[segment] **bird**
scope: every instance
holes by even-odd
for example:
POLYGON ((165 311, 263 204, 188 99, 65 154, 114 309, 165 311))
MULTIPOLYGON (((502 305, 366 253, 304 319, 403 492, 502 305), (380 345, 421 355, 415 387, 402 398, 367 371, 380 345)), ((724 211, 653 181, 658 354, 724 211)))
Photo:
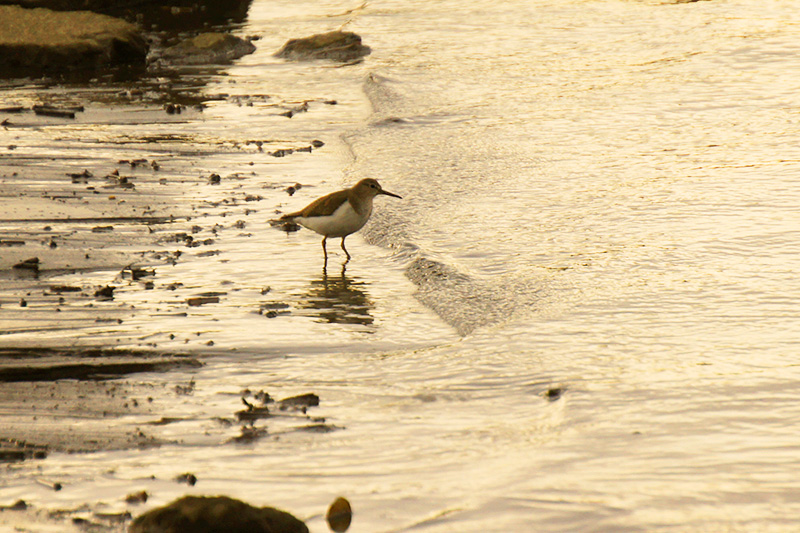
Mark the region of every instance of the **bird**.
POLYGON ((401 199, 402 197, 383 189, 376 179, 367 178, 361 180, 352 187, 331 193, 317 199, 300 211, 283 215, 279 220, 285 222, 294 222, 323 236, 322 245, 326 266, 328 257, 326 243, 328 237, 336 238, 341 237, 341 247, 349 261, 351 257, 345 246, 345 240, 347 236, 360 230, 366 223, 371 215, 374 198, 379 195, 385 195, 401 199))

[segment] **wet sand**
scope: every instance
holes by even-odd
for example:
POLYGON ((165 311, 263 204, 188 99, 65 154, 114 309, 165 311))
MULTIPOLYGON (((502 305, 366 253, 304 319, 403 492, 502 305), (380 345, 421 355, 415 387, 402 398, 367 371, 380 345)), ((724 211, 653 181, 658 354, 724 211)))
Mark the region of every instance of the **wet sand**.
MULTIPOLYGON (((3 141, 0 150, 0 320, 0 462, 11 471, 22 461, 37 461, 54 452, 78 453, 153 448, 176 440, 167 427, 179 420, 172 416, 171 404, 191 400, 193 382, 149 381, 141 377, 172 370, 201 368, 203 354, 214 353, 214 341, 198 332, 158 327, 159 319, 178 319, 225 297, 227 292, 162 278, 161 273, 180 263, 196 270, 213 269, 221 254, 252 234, 247 231, 258 215, 258 227, 270 231, 268 220, 295 189, 295 182, 247 180, 276 159, 311 158, 325 143, 316 139, 263 140, 199 139, 146 133, 166 125, 188 125, 204 112, 198 98, 184 98, 181 104, 162 103, 176 96, 164 94, 132 104, 125 93, 118 102, 106 92, 86 87, 44 89, 32 83, 29 87, 9 87, 1 107, 12 107, 0 113, 3 141), (33 114, 31 105, 43 95, 57 107, 81 106, 75 118, 33 114), (147 292, 177 295, 165 308, 158 296, 148 305, 147 292), (221 161, 219 169, 194 167, 205 159, 221 161), (150 323, 157 333, 144 334, 132 324, 150 323), (132 294, 145 304, 126 304, 132 294)), ((131 513, 103 513, 101 504, 88 500, 80 509, 42 510, 21 502, 1 502, 0 523, 11 527, 114 531, 125 528, 131 513)), ((242 425, 241 441, 256 440, 264 435, 254 424, 259 418, 258 401, 242 390, 243 413, 220 420, 218 438, 232 426, 242 425)), ((323 420, 305 415, 306 405, 288 406, 286 431, 329 431, 323 420)), ((289 120, 292 106, 246 97, 240 100, 261 102, 275 120, 289 120)), ((252 303, 254 313, 276 317, 287 305, 272 301, 252 303)), ((314 103, 316 109, 333 103, 314 103)))

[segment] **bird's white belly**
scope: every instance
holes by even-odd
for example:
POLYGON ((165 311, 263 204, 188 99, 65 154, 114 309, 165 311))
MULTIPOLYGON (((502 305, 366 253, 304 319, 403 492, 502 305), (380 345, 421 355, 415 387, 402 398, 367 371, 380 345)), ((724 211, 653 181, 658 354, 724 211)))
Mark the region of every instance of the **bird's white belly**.
POLYGON ((354 210, 349 202, 345 201, 332 215, 325 216, 297 217, 296 222, 309 229, 327 237, 343 237, 355 232, 362 228, 369 218, 370 213, 368 212, 364 215, 360 215, 354 210))

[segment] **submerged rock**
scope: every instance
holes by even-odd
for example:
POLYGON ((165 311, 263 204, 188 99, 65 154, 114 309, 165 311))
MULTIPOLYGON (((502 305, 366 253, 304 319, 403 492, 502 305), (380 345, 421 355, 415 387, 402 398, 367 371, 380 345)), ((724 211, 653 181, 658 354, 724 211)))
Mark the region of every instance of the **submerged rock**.
POLYGON ((269 507, 257 508, 238 500, 223 496, 209 497, 186 496, 166 506, 149 511, 135 519, 129 528, 128 533, 308 533, 308 529, 304 523, 287 512, 269 507))
POLYGON ((225 64, 253 52, 256 48, 249 40, 245 40, 228 33, 203 33, 193 38, 182 42, 163 51, 161 58, 168 63, 178 65, 219 64, 225 64))
POLYGON ((86 11, 58 12, 42 8, 27 9, 16 6, 0 6, 0 73, 15 75, 21 72, 37 75, 81 69, 93 69, 120 64, 135 64, 144 66, 148 48, 147 44, 137 27, 120 19, 86 11))
POLYGON ((308 37, 288 40, 275 56, 291 60, 306 60, 327 59, 344 62, 356 60, 371 53, 371 49, 367 46, 363 45, 360 36, 351 32, 334 31, 326 33, 313 35, 308 37))

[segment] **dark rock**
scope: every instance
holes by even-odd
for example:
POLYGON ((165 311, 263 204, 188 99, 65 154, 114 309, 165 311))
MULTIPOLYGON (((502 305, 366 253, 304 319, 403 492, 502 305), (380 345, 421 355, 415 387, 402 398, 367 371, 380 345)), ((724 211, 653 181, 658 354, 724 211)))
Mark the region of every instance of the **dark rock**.
POLYGON ((0 510, 6 510, 21 511, 26 510, 30 507, 25 501, 20 499, 11 505, 3 507, 0 507, 0 510))
POLYGON ((254 406, 250 404, 245 404, 249 407, 245 410, 236 411, 235 415, 239 421, 253 421, 261 419, 270 418, 272 415, 267 406, 254 406))
POLYGON ((176 477, 176 481, 179 483, 185 483, 190 486, 194 486, 197 482, 197 478, 194 474, 190 473, 185 473, 176 477))
POLYGON ((10 462, 23 461, 26 457, 24 450, 15 449, 11 450, 7 449, 0 449, 0 462, 10 462))
POLYGON ((320 401, 318 396, 312 392, 300 395, 291 397, 280 400, 278 403, 281 410, 285 410, 291 408, 297 408, 318 406, 320 401))
POLYGON ((147 30, 176 32, 189 31, 225 24, 245 22, 251 0, 231 0, 223 2, 216 0, 92 0, 0 0, 1 4, 15 4, 31 8, 40 7, 58 11, 67 11, 86 10, 122 18, 141 26, 147 30))
POLYGON ((350 32, 334 31, 326 33, 313 35, 308 37, 289 40, 275 55, 284 59, 300 61, 306 60, 327 59, 344 62, 352 61, 363 57, 371 53, 371 49, 362 44, 360 35, 350 32))
POLYGON ((123 269, 120 273, 123 279, 129 278, 133 281, 137 281, 145 277, 150 276, 155 276, 156 273, 154 269, 147 270, 143 268, 128 266, 123 269))
POLYGON ((209 497, 186 496, 166 506, 152 510, 134 520, 129 529, 129 533, 286 533, 308 533, 308 529, 304 523, 287 512, 269 507, 257 508, 238 500, 223 496, 209 497))
POLYGON ((219 303, 221 299, 217 296, 213 296, 209 297, 197 297, 189 298, 185 301, 189 306, 196 307, 211 303, 219 303))
POLYGON ((54 294, 60 294, 66 292, 80 292, 82 289, 78 287, 66 285, 51 285, 49 288, 50 292, 54 294))
POLYGON ((0 6, 0 71, 6 75, 17 75, 21 73, 40 75, 47 73, 68 71, 76 69, 94 69, 121 64, 137 64, 143 67, 149 47, 137 27, 120 19, 85 11, 59 12, 41 8, 27 9, 16 6, 0 6))
POLYGON ((34 105, 33 110, 36 115, 56 117, 57 118, 67 118, 74 119, 76 115, 76 111, 71 109, 67 109, 57 108, 47 105, 34 105))
MULTIPOLYGON (((309 108, 308 101, 306 101, 296 106, 291 108, 285 112, 278 115, 285 116, 291 118, 297 114, 307 112, 309 108)), ((292 153, 293 150, 289 150, 288 153, 292 153)))
POLYGON ((106 285, 105 287, 96 290, 94 294, 96 298, 107 300, 113 299, 113 295, 115 287, 106 285))
POLYGON ((255 51, 255 46, 249 41, 227 33, 203 33, 164 50, 161 57, 165 61, 174 65, 225 64, 255 51))
POLYGON ((342 497, 338 497, 330 506, 327 513, 326 518, 327 521, 331 530, 337 533, 343 533, 349 528, 352 518, 352 510, 349 501, 342 497))
POLYGON ((33 257, 16 264, 11 268, 21 270, 28 270, 38 272, 39 268, 39 261, 38 257, 33 257))
POLYGON ((126 503, 134 504, 145 503, 148 499, 148 492, 144 491, 128 494, 125 499, 126 503))
POLYGON ((546 391, 544 395, 547 400, 552 402, 560 399, 564 391, 561 387, 554 387, 546 391))

